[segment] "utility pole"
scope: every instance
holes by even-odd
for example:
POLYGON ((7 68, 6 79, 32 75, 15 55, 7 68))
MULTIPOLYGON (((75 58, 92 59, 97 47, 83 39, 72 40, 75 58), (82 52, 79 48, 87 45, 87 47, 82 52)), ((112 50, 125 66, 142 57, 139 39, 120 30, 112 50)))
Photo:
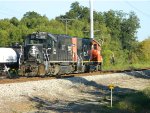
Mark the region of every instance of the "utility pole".
POLYGON ((94 30, 93 17, 93 0, 90 0, 90 38, 94 38, 94 31, 93 28, 94 30))
POLYGON ((65 18, 67 19, 61 19, 59 20, 65 21, 65 26, 66 34, 67 36, 67 27, 68 21, 74 20, 76 19, 69 19, 65 18))

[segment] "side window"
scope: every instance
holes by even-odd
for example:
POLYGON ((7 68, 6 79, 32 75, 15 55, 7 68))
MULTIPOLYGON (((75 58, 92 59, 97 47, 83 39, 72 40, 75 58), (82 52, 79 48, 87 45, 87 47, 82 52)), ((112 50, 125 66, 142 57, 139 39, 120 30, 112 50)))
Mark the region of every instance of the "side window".
POLYGON ((49 37, 47 40, 47 46, 48 48, 52 48, 52 41, 49 37))
POLYGON ((83 49, 84 56, 88 56, 88 47, 89 46, 85 45, 84 44, 83 49))
POLYGON ((83 51, 86 51, 87 49, 87 45, 84 45, 83 47, 83 51))
POLYGON ((97 44, 94 44, 94 50, 97 50, 97 44))

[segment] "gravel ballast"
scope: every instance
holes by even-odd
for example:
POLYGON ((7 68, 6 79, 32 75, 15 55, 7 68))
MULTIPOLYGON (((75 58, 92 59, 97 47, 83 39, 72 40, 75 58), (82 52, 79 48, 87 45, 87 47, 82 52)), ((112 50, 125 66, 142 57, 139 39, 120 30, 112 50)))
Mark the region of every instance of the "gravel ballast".
MULTIPOLYGON (((77 106, 78 105, 75 106, 74 102, 79 103, 77 104, 86 103, 91 102, 96 104, 100 104, 101 103, 96 100, 98 100, 104 96, 104 92, 105 94, 109 93, 109 90, 107 86, 110 84, 114 84, 116 87, 115 91, 128 90, 142 90, 150 85, 150 76, 149 70, 145 71, 137 71, 125 73, 120 73, 101 75, 91 76, 77 77, 62 79, 43 80, 37 81, 31 81, 20 83, 18 83, 0 84, 0 113, 23 112, 35 112, 39 111, 43 112, 57 112, 62 111, 67 112, 72 110, 74 111, 77 106), (38 108, 37 105, 38 104, 44 103, 44 108, 43 106, 38 108), (69 109, 68 106, 72 106, 69 109), (69 111, 64 111, 67 110, 69 111)), ((82 108, 81 111, 82 113, 82 108)))

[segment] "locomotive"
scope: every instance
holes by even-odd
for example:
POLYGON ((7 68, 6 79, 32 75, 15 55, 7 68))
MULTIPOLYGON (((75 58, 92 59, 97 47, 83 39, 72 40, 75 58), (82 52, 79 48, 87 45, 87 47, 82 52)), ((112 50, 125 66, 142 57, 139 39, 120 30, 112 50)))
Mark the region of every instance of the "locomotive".
POLYGON ((101 46, 100 45, 96 40, 88 38, 81 38, 73 37, 66 35, 57 34, 53 34, 45 32, 37 32, 30 34, 25 38, 25 39, 23 47, 22 45, 19 61, 19 69, 18 74, 21 76, 42 76, 40 77, 49 76, 61 76, 62 74, 77 73, 81 73, 101 70, 102 66, 101 46))

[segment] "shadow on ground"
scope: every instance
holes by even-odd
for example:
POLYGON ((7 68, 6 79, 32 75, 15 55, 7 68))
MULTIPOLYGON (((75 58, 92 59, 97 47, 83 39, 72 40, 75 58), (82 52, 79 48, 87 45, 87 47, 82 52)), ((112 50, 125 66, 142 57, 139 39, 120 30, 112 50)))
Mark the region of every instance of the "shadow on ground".
MULTIPOLYGON (((109 87, 101 84, 98 84, 97 82, 90 80, 92 81, 88 81, 87 79, 80 77, 77 77, 73 78, 68 78, 64 80, 69 80, 70 81, 74 84, 77 84, 75 83, 80 84, 84 84, 86 86, 92 86, 96 88, 98 90, 104 91, 105 93, 106 94, 110 92, 110 91, 109 87)), ((119 93, 120 92, 121 93, 126 92, 124 93, 129 92, 133 92, 136 90, 125 88, 121 88, 117 86, 116 85, 113 91, 119 93)), ((102 94, 100 92, 98 93, 96 93, 96 91, 92 93, 95 95, 96 95, 99 94, 97 95, 102 94)), ((91 92, 87 92, 85 93, 89 93, 91 92)))
POLYGON ((36 113, 44 113, 57 112, 61 112, 61 113, 65 112, 69 113, 67 112, 76 113, 80 113, 78 112, 83 113, 130 113, 130 111, 113 108, 110 108, 110 107, 98 104, 96 104, 92 101, 84 102, 86 101, 82 102, 82 100, 78 101, 72 101, 74 102, 68 101, 61 101, 57 100, 53 102, 45 100, 41 98, 37 97, 32 97, 34 98, 29 98, 31 102, 36 102, 36 106, 35 106, 37 109, 36 113))
MULTIPOLYGON (((42 97, 29 97, 29 100, 32 102, 36 103, 36 106, 35 106, 38 111, 36 112, 38 113, 42 112, 43 113, 48 113, 52 111, 55 112, 73 112, 92 113, 90 112, 99 113, 130 113, 130 111, 123 109, 114 108, 110 108, 110 97, 108 100, 109 94, 110 96, 110 91, 107 86, 102 85, 97 83, 93 81, 89 81, 84 78, 80 77, 76 77, 74 78, 68 78, 64 80, 68 80, 75 84, 76 83, 84 84, 86 86, 91 86, 96 87, 94 88, 98 90, 92 91, 83 91, 83 93, 89 94, 94 96, 96 98, 94 99, 83 99, 85 98, 75 101, 71 100, 67 101, 58 100, 52 101, 45 99, 42 97), (100 89, 102 90, 99 90, 100 89)), ((123 94, 131 92, 136 92, 136 91, 131 89, 125 88, 116 87, 114 90, 114 95, 117 94, 123 94)), ((113 100, 115 101, 118 101, 116 97, 113 98, 117 100, 113 100)))
POLYGON ((125 72, 125 74, 139 78, 148 79, 150 79, 150 70, 144 70, 142 71, 135 71, 129 72, 125 72))

